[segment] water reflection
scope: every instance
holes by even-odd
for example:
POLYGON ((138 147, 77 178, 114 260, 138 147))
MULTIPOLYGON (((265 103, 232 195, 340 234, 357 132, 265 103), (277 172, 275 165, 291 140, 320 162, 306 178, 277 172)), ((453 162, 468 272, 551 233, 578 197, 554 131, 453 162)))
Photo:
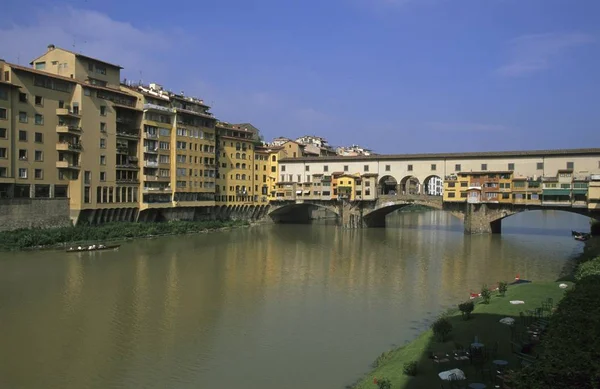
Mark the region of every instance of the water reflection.
POLYGON ((519 275, 533 280, 554 279, 568 257, 580 252, 582 245, 570 238, 570 229, 587 229, 587 219, 570 214, 524 213, 503 220, 504 235, 464 236, 460 220, 442 212, 392 214, 385 229, 344 230, 328 224, 264 226, 219 233, 138 241, 124 244, 120 251, 69 256, 62 252, 3 253, 0 262, 0 383, 0 387, 82 388, 187 387, 337 388, 343 386, 368 369, 370 362, 393 343, 400 344, 414 336, 437 312, 468 296, 468 291, 519 275))

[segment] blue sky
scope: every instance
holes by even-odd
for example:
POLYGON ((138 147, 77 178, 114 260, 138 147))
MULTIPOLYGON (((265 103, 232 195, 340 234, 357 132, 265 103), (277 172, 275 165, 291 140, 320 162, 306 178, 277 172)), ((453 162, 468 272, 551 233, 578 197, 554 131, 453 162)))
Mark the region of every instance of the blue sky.
POLYGON ((19 1, 9 0, 0 14, 0 58, 25 64, 45 50, 50 43, 123 65, 125 78, 160 83, 170 89, 196 95, 213 105, 213 112, 223 121, 254 123, 268 140, 277 136, 298 137, 309 133, 324 136, 334 145, 357 143, 381 153, 438 152, 591 147, 600 146, 600 2, 596 0, 327 0, 283 1, 279 0, 159 1, 19 1))

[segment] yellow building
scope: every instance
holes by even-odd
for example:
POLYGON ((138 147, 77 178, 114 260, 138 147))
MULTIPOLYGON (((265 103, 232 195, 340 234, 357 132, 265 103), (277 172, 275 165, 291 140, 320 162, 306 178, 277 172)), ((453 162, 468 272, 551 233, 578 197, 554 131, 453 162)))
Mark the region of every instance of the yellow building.
POLYGON ((512 200, 513 204, 518 204, 541 205, 541 193, 542 195, 541 181, 536 180, 526 177, 514 177, 512 181, 512 200))
POLYGON ((446 176, 444 181, 443 198, 443 202, 466 202, 467 198, 467 190, 469 186, 469 175, 462 173, 458 173, 458 174, 446 176))
POLYGON ((600 209, 600 175, 591 175, 588 188, 588 209, 600 209))
POLYGON ((269 180, 271 164, 269 158, 270 156, 268 148, 261 146, 256 146, 254 149, 254 156, 255 160, 254 167, 254 191, 258 197, 257 205, 267 205, 269 201, 269 194, 270 180, 269 180))
MULTIPOLYGON (((262 178, 255 179, 256 175, 254 171, 254 147, 258 140, 258 133, 252 128, 220 122, 216 126, 218 140, 217 147, 219 169, 218 173, 217 184, 219 188, 217 192, 217 205, 252 205, 260 202, 259 196, 262 192, 262 178)), ((261 150, 260 155, 264 157, 265 153, 261 150)))

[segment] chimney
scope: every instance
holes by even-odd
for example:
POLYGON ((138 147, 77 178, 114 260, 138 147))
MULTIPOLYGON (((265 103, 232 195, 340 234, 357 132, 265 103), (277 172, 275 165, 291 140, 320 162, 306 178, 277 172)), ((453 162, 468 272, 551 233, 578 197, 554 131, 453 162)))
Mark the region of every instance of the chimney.
POLYGON ((55 49, 55 45, 53 44, 49 44, 47 47, 48 51, 51 51, 55 49))

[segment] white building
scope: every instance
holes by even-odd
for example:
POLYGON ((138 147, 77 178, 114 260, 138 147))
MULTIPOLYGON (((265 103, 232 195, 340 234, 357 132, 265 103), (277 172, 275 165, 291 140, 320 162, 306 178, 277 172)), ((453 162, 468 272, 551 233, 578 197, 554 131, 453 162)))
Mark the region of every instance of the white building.
POLYGON ((443 181, 440 177, 434 176, 427 181, 426 194, 434 196, 442 196, 443 194, 443 181))
POLYGON ((336 150, 337 154, 341 156, 366 156, 371 155, 373 154, 372 150, 362 147, 358 145, 352 145, 348 147, 338 147, 336 150))

